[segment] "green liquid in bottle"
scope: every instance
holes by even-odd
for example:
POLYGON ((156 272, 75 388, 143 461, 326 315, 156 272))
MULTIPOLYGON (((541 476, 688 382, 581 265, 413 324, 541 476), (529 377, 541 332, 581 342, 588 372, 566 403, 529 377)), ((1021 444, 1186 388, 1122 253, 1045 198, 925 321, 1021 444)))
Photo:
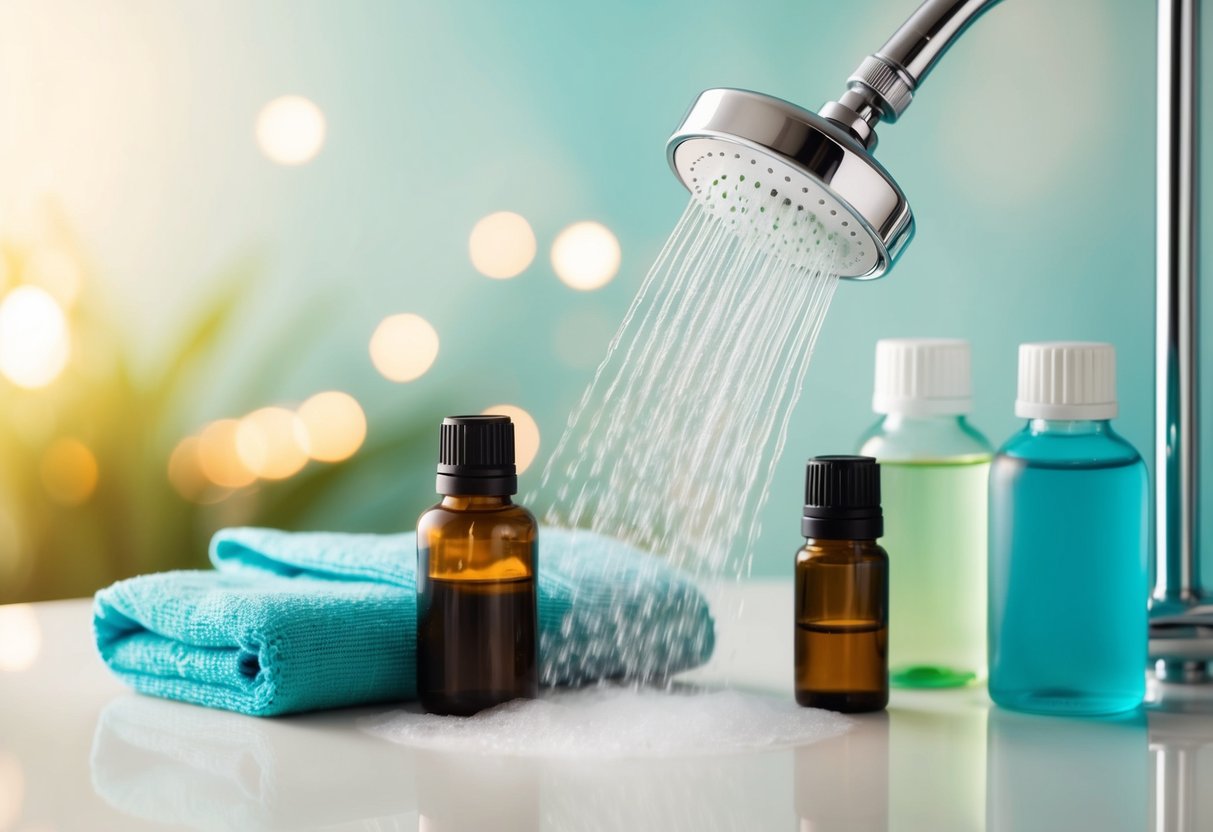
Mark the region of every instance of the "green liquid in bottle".
POLYGON ((962 686, 985 677, 986 659, 987 487, 990 457, 973 456, 941 461, 881 461, 885 533, 880 542, 890 556, 890 607, 889 650, 890 682, 898 687, 929 688, 962 686))

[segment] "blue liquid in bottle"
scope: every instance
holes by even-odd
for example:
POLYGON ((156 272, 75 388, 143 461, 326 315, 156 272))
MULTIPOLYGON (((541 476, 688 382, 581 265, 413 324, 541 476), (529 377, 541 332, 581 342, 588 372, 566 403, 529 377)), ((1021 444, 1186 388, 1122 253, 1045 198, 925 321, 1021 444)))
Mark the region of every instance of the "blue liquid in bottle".
POLYGON ((1147 652, 1147 566, 1148 504, 1146 467, 1134 448, 1114 432, 1107 420, 1033 420, 1002 448, 992 463, 990 485, 989 652, 991 697, 999 706, 1022 711, 1061 715, 1098 715, 1132 710, 1144 699, 1147 652))

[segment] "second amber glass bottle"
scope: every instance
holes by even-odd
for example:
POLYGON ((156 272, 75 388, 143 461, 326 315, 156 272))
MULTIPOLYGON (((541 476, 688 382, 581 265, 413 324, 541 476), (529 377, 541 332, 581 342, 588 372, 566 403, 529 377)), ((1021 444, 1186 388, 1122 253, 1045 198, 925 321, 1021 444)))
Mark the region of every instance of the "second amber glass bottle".
POLYGON ((806 475, 806 494, 802 525, 805 543, 796 556, 795 599, 795 687, 798 704, 849 713, 882 710, 888 703, 888 555, 875 541, 884 533, 880 501, 879 466, 872 457, 824 456, 809 460, 806 475))
POLYGON ((538 696, 536 573, 537 524, 531 513, 510 500, 517 490, 513 425, 507 416, 459 416, 443 419, 436 489, 443 499, 420 517, 417 532, 418 558, 417 581, 417 675, 419 700, 428 712, 442 714, 467 715, 514 699, 538 696))

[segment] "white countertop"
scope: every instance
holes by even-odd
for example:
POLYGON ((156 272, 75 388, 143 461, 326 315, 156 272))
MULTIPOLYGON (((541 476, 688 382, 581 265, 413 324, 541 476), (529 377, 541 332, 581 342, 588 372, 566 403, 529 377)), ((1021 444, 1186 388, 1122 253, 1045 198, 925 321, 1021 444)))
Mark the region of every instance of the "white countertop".
MULTIPOLYGON (((0 645, 0 832, 166 828, 219 829, 495 830, 801 830, 807 832, 886 830, 1213 830, 1213 692, 1167 689, 1161 703, 1124 719, 1105 721, 1028 717, 991 708, 982 688, 935 692, 894 692, 888 713, 864 716, 848 734, 805 747, 720 756, 579 762, 458 757, 409 750, 358 731, 356 720, 387 708, 363 708, 276 719, 258 719, 136 696, 112 678, 95 655, 90 632, 90 603, 82 600, 18 606, 0 645)), ((791 590, 788 584, 752 583, 737 591, 745 607, 740 621, 722 617, 717 658, 694 679, 791 696, 791 590)))

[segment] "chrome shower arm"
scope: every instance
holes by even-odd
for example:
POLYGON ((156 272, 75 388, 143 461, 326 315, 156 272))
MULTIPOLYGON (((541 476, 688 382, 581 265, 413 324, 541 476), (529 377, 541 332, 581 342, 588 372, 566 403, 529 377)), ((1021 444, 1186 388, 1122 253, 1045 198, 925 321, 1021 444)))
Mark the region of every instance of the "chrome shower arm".
POLYGON ((915 88, 922 83, 933 67, 952 44, 981 13, 996 4, 999 0, 926 0, 874 56, 903 72, 915 88))
POLYGON ((820 114, 843 126, 868 148, 874 147, 876 140, 874 125, 881 120, 894 122, 912 102, 914 93, 944 53, 980 14, 1000 0, 926 0, 878 51, 865 58, 848 80, 848 89, 837 101, 829 102, 821 109, 820 114))

